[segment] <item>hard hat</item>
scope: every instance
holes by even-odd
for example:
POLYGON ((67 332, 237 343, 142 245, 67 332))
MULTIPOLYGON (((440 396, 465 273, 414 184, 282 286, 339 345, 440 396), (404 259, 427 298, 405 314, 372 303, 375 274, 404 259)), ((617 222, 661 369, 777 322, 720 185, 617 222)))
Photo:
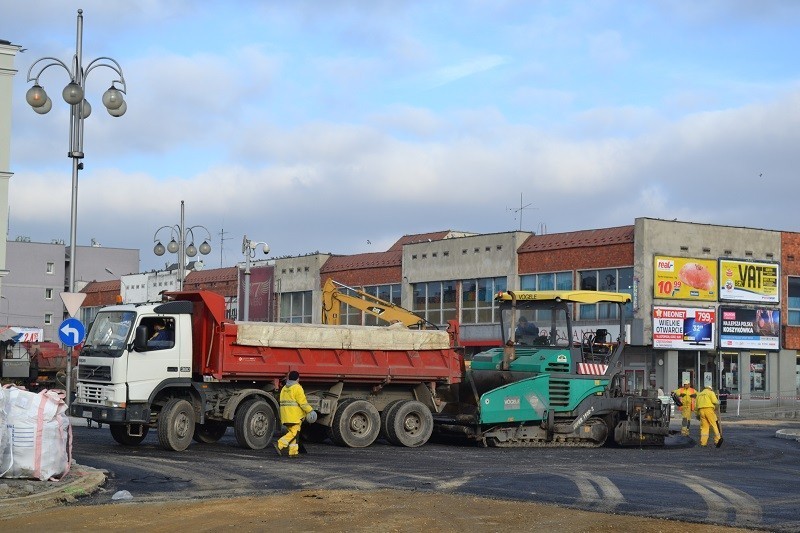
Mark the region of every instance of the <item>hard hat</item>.
POLYGON ((307 414, 305 418, 308 423, 312 424, 316 422, 318 417, 317 412, 313 410, 307 414))

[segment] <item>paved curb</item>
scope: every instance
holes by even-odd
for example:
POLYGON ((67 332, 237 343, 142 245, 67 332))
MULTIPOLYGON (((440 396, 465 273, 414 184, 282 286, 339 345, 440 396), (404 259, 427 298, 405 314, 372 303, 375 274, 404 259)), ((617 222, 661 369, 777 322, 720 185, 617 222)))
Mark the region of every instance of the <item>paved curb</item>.
POLYGON ((34 480, 15 480, 0 478, 0 482, 23 481, 33 483, 52 483, 52 487, 29 495, 17 497, 0 498, 0 516, 6 518, 34 512, 47 508, 56 506, 62 503, 75 501, 77 497, 88 495, 96 491, 106 480, 106 475, 104 471, 77 464, 73 464, 65 482, 50 482, 34 480))
POLYGON ((796 429, 782 429, 777 431, 775 435, 777 438, 795 440, 800 442, 800 430, 796 429))

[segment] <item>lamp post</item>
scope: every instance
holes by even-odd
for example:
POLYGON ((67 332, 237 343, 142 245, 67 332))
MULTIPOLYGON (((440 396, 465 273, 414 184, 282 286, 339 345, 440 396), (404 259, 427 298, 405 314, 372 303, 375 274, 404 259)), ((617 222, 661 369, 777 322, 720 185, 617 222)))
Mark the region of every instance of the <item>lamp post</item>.
MULTIPOLYGON (((70 107, 69 147, 68 156, 72 161, 71 205, 70 218, 70 262, 68 272, 68 292, 75 293, 77 197, 78 187, 78 173, 83 167, 82 159, 84 158, 83 146, 84 120, 91 114, 91 106, 85 98, 85 90, 87 75, 97 67, 107 67, 119 76, 103 94, 102 102, 112 117, 121 117, 128 108, 123 96, 126 91, 126 85, 121 67, 116 60, 109 57, 100 57, 93 60, 84 68, 82 58, 83 12, 80 8, 77 12, 76 51, 70 66, 55 57, 44 57, 37 60, 29 68, 27 82, 35 83, 26 93, 26 101, 37 114, 47 114, 52 107, 52 102, 39 82, 39 78, 46 69, 53 66, 63 67, 71 80, 62 91, 63 98, 70 107), (34 75, 34 69, 38 64, 38 69, 34 75)), ((67 360, 67 404, 70 400, 72 348, 70 348, 67 360)))
POLYGON ((270 249, 268 244, 264 242, 253 242, 244 234, 242 246, 242 251, 245 256, 245 270, 244 275, 245 279, 244 296, 243 321, 249 321, 249 315, 250 283, 250 270, 251 258, 255 258, 255 251, 259 245, 263 245, 263 252, 265 255, 269 253, 270 249))
POLYGON ((197 225, 185 228, 185 210, 184 201, 181 201, 180 216, 180 224, 171 226, 167 225, 160 228, 155 232, 154 237, 155 246, 153 251, 156 256, 162 256, 167 250, 171 253, 178 253, 178 268, 179 266, 178 282, 179 290, 183 290, 185 277, 186 257, 192 257, 196 256, 198 252, 203 255, 208 255, 211 251, 211 247, 208 241, 211 238, 208 229, 201 225, 197 225), (193 230, 200 227, 206 231, 207 237, 199 247, 194 246, 194 237, 193 230), (161 243, 157 236, 160 231, 166 229, 170 229, 170 241, 166 247, 161 243), (186 245, 187 239, 190 243, 186 245))

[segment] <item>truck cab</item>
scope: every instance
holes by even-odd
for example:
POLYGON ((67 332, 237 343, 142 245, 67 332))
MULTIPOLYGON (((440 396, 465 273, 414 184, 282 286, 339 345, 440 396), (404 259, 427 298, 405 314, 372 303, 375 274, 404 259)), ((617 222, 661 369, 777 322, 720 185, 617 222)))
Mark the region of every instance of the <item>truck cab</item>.
POLYGON ((150 423, 149 405, 160 388, 181 383, 187 386, 191 383, 192 363, 191 307, 183 301, 156 304, 111 306, 98 313, 90 328, 78 360, 78 383, 76 399, 72 407, 72 415, 109 423, 150 423), (169 334, 169 338, 154 340, 160 323, 169 334))

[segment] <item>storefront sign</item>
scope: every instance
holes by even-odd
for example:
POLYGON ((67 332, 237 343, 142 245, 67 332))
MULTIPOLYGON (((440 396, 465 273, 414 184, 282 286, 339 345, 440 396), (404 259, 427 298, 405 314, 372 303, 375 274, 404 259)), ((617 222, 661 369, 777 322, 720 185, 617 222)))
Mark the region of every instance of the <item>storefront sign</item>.
POLYGON ((780 272, 778 263, 763 263, 735 260, 719 259, 720 280, 719 295, 721 301, 729 301, 763 303, 779 303, 780 272))
POLYGON ((780 310, 775 308, 746 309, 742 308, 720 307, 720 348, 758 349, 775 350, 780 350, 780 310))
POLYGON ((718 279, 717 272, 718 265, 717 260, 697 259, 677 257, 655 256, 654 263, 654 297, 661 299, 698 300, 717 301, 717 293, 718 279))
POLYGON ((706 351, 715 350, 715 325, 716 313, 715 309, 707 309, 668 307, 653 307, 653 348, 660 349, 706 351))

